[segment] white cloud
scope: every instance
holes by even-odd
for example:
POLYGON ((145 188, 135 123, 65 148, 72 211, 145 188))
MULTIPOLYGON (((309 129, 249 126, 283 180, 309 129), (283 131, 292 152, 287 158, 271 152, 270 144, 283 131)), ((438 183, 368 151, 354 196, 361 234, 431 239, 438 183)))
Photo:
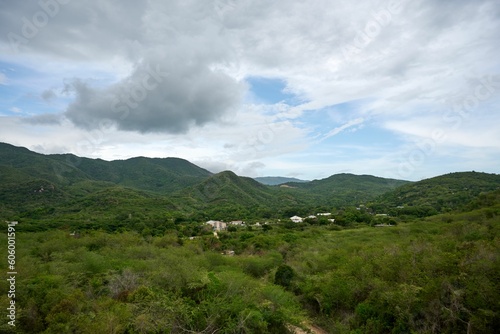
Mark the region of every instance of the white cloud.
POLYGON ((365 120, 362 118, 357 118, 346 123, 341 126, 337 127, 333 129, 325 135, 322 139, 323 140, 336 135, 347 129, 351 128, 355 126, 361 125, 365 120))

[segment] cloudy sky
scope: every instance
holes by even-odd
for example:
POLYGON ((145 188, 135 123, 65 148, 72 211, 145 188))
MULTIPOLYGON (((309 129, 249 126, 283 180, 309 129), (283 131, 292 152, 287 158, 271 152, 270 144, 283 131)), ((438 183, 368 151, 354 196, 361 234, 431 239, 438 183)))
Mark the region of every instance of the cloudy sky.
POLYGON ((364 1, 302 0, 275 1, 261 0, 92 0, 86 1, 62 0, 18 1, 0 0, 0 141, 27 148, 44 154, 69 152, 82 156, 112 160, 136 156, 184 158, 213 172, 229 169, 244 176, 292 176, 304 179, 316 179, 343 172, 416 180, 455 171, 475 170, 500 173, 500 4, 498 0, 417 1, 401 0, 364 1))

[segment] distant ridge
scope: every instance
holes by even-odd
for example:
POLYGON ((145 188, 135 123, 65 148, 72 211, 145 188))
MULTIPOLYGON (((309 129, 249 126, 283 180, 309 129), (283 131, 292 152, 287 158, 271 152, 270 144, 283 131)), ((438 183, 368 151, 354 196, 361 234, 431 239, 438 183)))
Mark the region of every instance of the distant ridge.
POLYGON ((285 183, 292 182, 301 183, 310 182, 310 181, 298 179, 296 178, 287 177, 273 176, 269 176, 265 177, 257 177, 253 179, 265 185, 280 185, 285 183))
POLYGON ((289 182, 285 184, 289 187, 307 191, 312 194, 318 196, 318 202, 334 206, 366 204, 368 201, 372 201, 377 196, 383 194, 405 184, 410 183, 410 181, 383 178, 370 175, 359 175, 343 173, 333 175, 324 179, 316 180, 304 183, 289 182))
POLYGON ((470 172, 459 172, 451 173, 404 185, 384 194, 377 198, 375 207, 377 211, 382 211, 397 214, 406 213, 415 214, 415 210, 420 211, 416 213, 421 216, 426 216, 438 213, 447 212, 462 208, 482 193, 494 191, 500 189, 500 175, 472 171, 470 172))
MULTIPOLYGON (((210 177, 212 173, 183 159, 177 158, 152 158, 138 157, 125 160, 119 160, 109 161, 79 157, 72 154, 59 154, 45 155, 30 151, 27 149, 0 142, 0 167, 15 169, 17 177, 11 181, 17 184, 33 180, 45 180, 60 186, 73 184, 84 181, 91 182, 105 182, 136 189, 164 193, 170 193, 198 183, 210 177)), ((4 175, 0 180, 5 179, 9 175, 4 175)))

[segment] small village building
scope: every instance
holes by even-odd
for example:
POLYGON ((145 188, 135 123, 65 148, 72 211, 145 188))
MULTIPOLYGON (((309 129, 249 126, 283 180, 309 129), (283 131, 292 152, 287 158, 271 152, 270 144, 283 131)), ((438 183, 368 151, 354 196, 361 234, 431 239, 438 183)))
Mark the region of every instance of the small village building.
POLYGON ((302 218, 298 216, 292 216, 291 218, 290 216, 290 220, 295 223, 298 223, 303 222, 303 218, 302 218))
POLYGON ((240 220, 235 220, 237 221, 232 221, 227 224, 231 225, 240 226, 245 225, 245 222, 240 220))
POLYGON ((317 213, 317 216, 329 216, 332 214, 330 213, 317 213))
POLYGON ((210 220, 205 223, 211 225, 214 231, 220 231, 225 230, 227 229, 227 225, 225 222, 219 221, 210 220))

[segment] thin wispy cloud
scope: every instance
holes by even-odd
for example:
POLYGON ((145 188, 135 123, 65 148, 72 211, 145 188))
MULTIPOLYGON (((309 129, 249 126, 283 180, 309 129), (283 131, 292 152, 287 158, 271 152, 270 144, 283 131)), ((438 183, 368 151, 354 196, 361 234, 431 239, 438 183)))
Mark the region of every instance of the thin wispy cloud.
POLYGON ((363 118, 359 118, 352 120, 340 126, 333 129, 324 136, 321 140, 321 141, 325 140, 333 136, 337 135, 345 130, 361 124, 365 121, 363 118))

